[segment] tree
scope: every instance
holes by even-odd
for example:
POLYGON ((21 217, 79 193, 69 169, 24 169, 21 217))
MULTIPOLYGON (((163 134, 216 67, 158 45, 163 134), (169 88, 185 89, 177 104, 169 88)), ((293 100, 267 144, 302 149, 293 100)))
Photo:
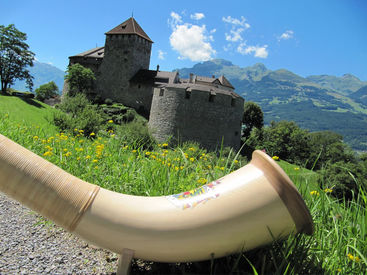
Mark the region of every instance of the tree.
POLYGON ((26 80, 27 85, 30 90, 32 90, 33 84, 33 78, 30 74, 27 68, 32 65, 33 67, 34 53, 28 50, 29 46, 24 42, 27 38, 26 34, 16 29, 14 25, 12 23, 6 27, 4 25, 0 25, 0 72, 1 90, 4 94, 8 87, 14 83, 16 79, 21 80, 26 80))
POLYGON ((85 67, 77 63, 73 65, 72 65, 67 68, 67 73, 65 77, 65 78, 68 82, 69 86, 69 96, 73 96, 77 94, 78 92, 86 94, 93 88, 93 86, 95 78, 94 74, 91 69, 85 67))
POLYGON ((295 122, 291 121, 284 121, 276 122, 272 121, 269 127, 264 128, 263 134, 263 138, 262 149, 265 149, 267 153, 273 156, 275 155, 286 161, 300 165, 304 165, 308 161, 310 152, 310 137, 308 131, 300 128, 295 122))
POLYGON ((41 85, 40 87, 35 90, 36 95, 36 99, 43 101, 52 97, 56 96, 58 91, 58 88, 54 81, 51 81, 51 82, 41 85))
POLYGON ((243 137, 247 138, 249 137, 251 132, 254 127, 260 129, 264 126, 264 116, 260 106, 253 102, 249 101, 244 104, 244 110, 242 122, 246 127, 243 132, 243 137))

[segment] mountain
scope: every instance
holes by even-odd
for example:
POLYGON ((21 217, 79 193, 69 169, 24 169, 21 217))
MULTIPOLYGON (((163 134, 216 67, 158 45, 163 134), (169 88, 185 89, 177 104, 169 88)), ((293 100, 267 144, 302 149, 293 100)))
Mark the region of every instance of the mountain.
POLYGON ((320 85, 320 86, 334 90, 339 92, 345 95, 348 95, 356 91, 362 87, 367 85, 367 81, 364 82, 359 79, 356 77, 350 74, 345 74, 341 77, 326 75, 318 75, 308 76, 306 79, 310 81, 320 85))
POLYGON ((354 99, 355 101, 360 103, 366 106, 367 106, 367 86, 365 86, 359 89, 355 92, 351 94, 350 93, 350 98, 354 99))
MULTIPOLYGON (((64 72, 58 68, 49 64, 36 61, 34 61, 34 66, 29 68, 30 74, 34 77, 33 82, 34 82, 33 91, 41 85, 47 83, 51 81, 54 81, 58 87, 61 94, 61 92, 63 87, 64 77, 64 72)), ((11 88, 13 88, 20 91, 27 91, 26 85, 25 81, 16 81, 14 85, 13 84, 11 88)))
POLYGON ((188 77, 189 73, 206 76, 217 75, 215 76, 225 75, 236 89, 237 93, 244 97, 245 101, 254 101, 260 105, 264 113, 266 125, 272 121, 287 120, 295 121, 298 125, 311 131, 331 130, 343 135, 346 142, 355 150, 367 150, 367 83, 360 80, 355 76, 348 74, 341 77, 323 75, 319 76, 301 77, 286 69, 270 70, 260 63, 242 68, 228 61, 219 59, 209 61, 197 64, 190 68, 177 69, 181 77, 188 77))

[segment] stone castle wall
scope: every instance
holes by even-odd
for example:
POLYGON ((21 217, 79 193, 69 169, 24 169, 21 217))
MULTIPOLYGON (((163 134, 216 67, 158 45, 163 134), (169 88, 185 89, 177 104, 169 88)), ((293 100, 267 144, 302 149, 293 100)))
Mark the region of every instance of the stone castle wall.
POLYGON ((108 98, 125 104, 125 105, 139 109, 142 105, 146 105, 147 98, 151 97, 151 88, 148 90, 141 87, 129 87, 130 85, 129 80, 141 69, 149 69, 151 47, 152 43, 136 35, 129 35, 106 35, 104 55, 103 61, 99 69, 99 73, 97 75, 97 90, 101 97, 105 99, 108 98))
POLYGON ((192 89, 191 93, 180 87, 167 87, 163 88, 154 88, 153 97, 149 122, 149 126, 152 131, 154 137, 160 142, 166 141, 171 136, 174 142, 197 141, 204 147, 210 149, 215 149, 220 147, 223 140, 223 146, 230 146, 237 150, 240 146, 241 128, 241 121, 243 110, 244 100, 240 97, 233 97, 227 94, 217 93, 214 97, 210 97, 210 92, 192 89))

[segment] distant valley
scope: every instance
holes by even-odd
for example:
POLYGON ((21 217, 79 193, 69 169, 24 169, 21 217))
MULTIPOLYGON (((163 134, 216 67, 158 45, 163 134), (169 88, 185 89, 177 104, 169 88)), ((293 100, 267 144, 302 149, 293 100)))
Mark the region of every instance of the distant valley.
MULTIPOLYGON (((199 63, 190 68, 177 69, 183 78, 188 77, 190 72, 200 76, 223 75, 227 77, 235 87, 235 91, 247 101, 253 101, 259 104, 264 112, 266 125, 272 121, 287 120, 295 121, 300 126, 311 131, 331 130, 343 135, 345 141, 354 149, 360 151, 367 151, 367 81, 362 81, 350 74, 346 74, 340 77, 325 75, 316 75, 305 77, 299 76, 285 69, 270 70, 260 63, 247 67, 242 68, 222 59, 217 59, 199 63)), ((29 69, 34 77, 34 89, 50 81, 54 81, 61 92, 64 79, 64 72, 52 65, 36 61, 33 67, 29 69)), ((18 90, 26 90, 25 83, 19 81, 12 87, 18 90)))
POLYGON ((304 78, 284 69, 270 70, 260 63, 248 67, 242 68, 222 59, 217 59, 197 64, 191 68, 178 69, 181 77, 188 77, 190 72, 199 75, 209 76, 213 75, 217 76, 224 75, 229 79, 236 89, 236 92, 244 97, 246 101, 253 101, 259 104, 264 112, 266 125, 272 121, 287 120, 295 121, 300 126, 311 131, 331 130, 343 135, 345 140, 354 150, 367 151, 367 83, 350 74, 346 74, 341 77, 322 75, 311 76, 304 78))

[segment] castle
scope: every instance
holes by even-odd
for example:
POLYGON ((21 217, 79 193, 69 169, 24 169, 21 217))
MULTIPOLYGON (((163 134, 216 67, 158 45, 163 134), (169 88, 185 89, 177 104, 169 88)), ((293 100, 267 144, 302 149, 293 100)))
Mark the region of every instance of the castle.
POLYGON ((156 70, 149 70, 151 49, 153 42, 138 24, 132 17, 106 33, 105 47, 98 47, 76 55, 69 57, 69 66, 78 63, 92 70, 96 77, 94 95, 106 99, 110 99, 135 109, 149 118, 148 126, 159 143, 169 139, 174 142, 196 141, 209 150, 216 149, 222 145, 240 149, 241 127, 243 112, 244 99, 234 92, 234 88, 224 76, 218 77, 204 77, 191 74, 188 80, 180 78, 178 72, 172 72, 160 71, 158 65, 156 70))

